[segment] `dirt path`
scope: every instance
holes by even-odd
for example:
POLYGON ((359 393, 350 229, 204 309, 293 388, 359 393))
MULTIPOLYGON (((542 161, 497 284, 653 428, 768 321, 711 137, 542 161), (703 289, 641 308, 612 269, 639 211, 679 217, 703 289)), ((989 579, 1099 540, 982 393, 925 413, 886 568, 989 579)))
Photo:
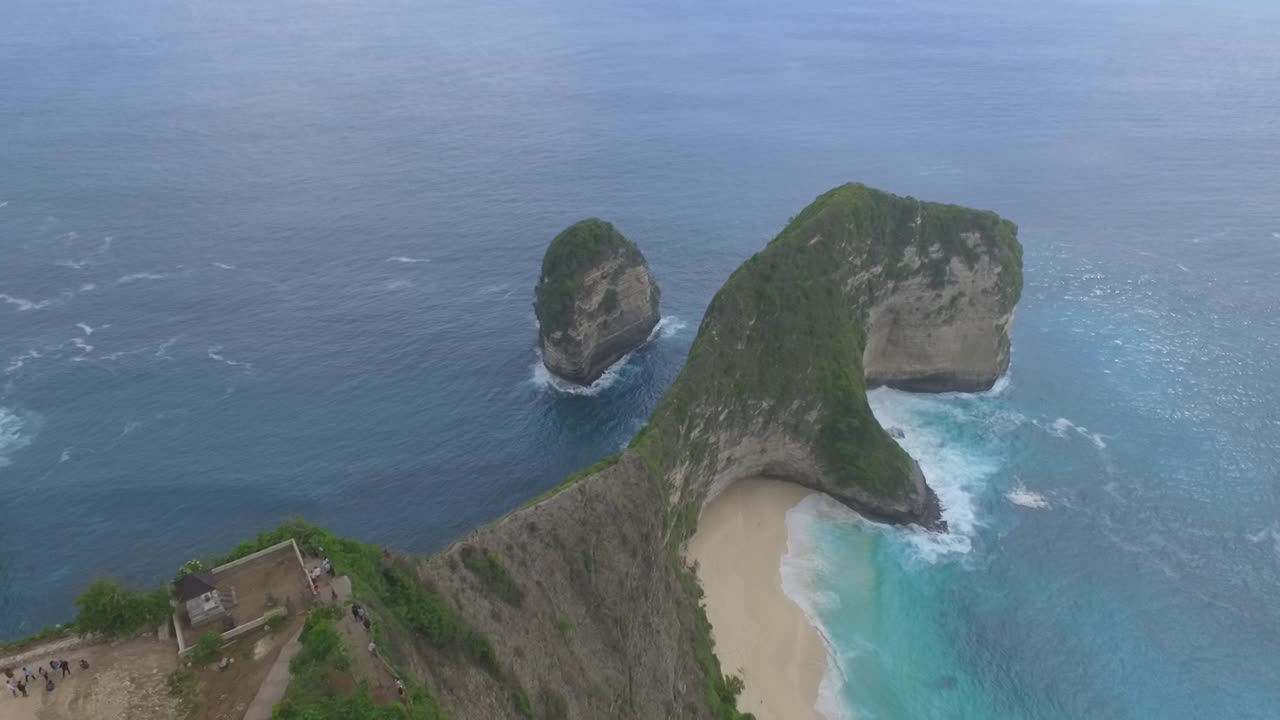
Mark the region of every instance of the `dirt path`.
POLYGON ((338 624, 341 635, 348 653, 353 660, 352 674, 357 680, 364 679, 368 681, 371 696, 376 704, 391 702, 399 699, 395 676, 381 658, 370 654, 368 648, 370 637, 361 624, 353 618, 350 612, 346 612, 338 624))
POLYGON ((20 652, 6 657, 0 657, 0 668, 20 668, 24 665, 33 662, 39 662, 41 658, 56 655, 60 652, 68 653, 72 650, 90 643, 89 639, 76 635, 35 645, 20 652))
POLYGON ((300 640, 301 630, 300 628, 283 647, 254 698, 243 716, 243 720, 271 720, 274 705, 282 700, 288 688, 291 677, 288 664, 301 648, 300 640))

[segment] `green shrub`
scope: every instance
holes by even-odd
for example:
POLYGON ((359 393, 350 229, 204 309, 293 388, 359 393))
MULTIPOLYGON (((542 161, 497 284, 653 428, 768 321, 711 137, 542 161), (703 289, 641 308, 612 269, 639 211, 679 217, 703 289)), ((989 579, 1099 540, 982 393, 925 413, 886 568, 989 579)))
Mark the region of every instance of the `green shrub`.
MULTIPOLYGON (((549 334, 565 329, 571 324, 574 316, 575 296, 581 274, 612 252, 625 252, 641 257, 638 249, 609 223, 597 218, 587 218, 568 227, 554 238, 543 259, 541 276, 535 291, 535 310, 542 332, 549 334)), ((616 292, 612 302, 617 302, 616 292)))
POLYGON ((300 640, 302 648, 290 663, 291 680, 285 700, 275 709, 274 717, 280 720, 444 720, 444 715, 429 692, 424 687, 412 687, 409 692, 410 702, 407 707, 396 703, 376 705, 363 685, 354 693, 344 697, 335 692, 331 681, 334 673, 349 671, 353 662, 344 646, 337 624, 341 619, 343 611, 337 607, 325 605, 315 609, 307 617, 300 640))
POLYGON ((170 610, 167 592, 163 589, 147 593, 140 593, 128 590, 113 582, 106 580, 99 580, 90 585, 76 601, 78 613, 75 623, 77 630, 84 633, 97 633, 109 638, 123 636, 147 627, 157 625, 168 617, 170 610))
POLYGON ((562 694, 553 689, 544 687, 538 692, 538 714, 539 720, 567 720, 569 713, 568 703, 562 694))
POLYGON ((526 693, 521 689, 517 688, 512 694, 511 697, 513 708, 518 716, 527 720, 535 720, 532 707, 526 693))
POLYGON ((478 549, 469 545, 462 545, 459 551, 463 564, 479 579, 486 590, 512 606, 519 607, 524 600, 524 593, 501 562, 486 549, 478 549))
POLYGON ((194 715, 198 709, 198 691, 196 674, 188 670, 175 670, 166 677, 166 685, 169 695, 177 700, 180 717, 188 718, 194 715))
POLYGON ((557 619, 557 626, 563 638, 567 640, 571 639, 574 629, 574 624, 566 617, 560 615, 557 619))
POLYGON ((289 666, 292 678, 287 696, 297 701, 320 696, 332 695, 330 679, 331 673, 349 668, 349 663, 336 622, 341 611, 332 606, 323 606, 309 613, 300 637, 301 649, 292 659, 289 666))
POLYGON ((305 703, 287 700, 276 707, 272 716, 277 720, 438 720, 443 717, 433 704, 414 704, 408 707, 398 704, 375 705, 366 687, 362 687, 348 697, 328 697, 305 703))
POLYGON ((220 635, 217 631, 211 630, 202 634, 191 648, 187 656, 192 663, 197 666, 207 665, 219 656, 222 646, 222 640, 220 635))
MULTIPOLYGON (((215 566, 246 556, 291 538, 295 539, 304 552, 313 556, 328 555, 339 573, 350 576, 357 599, 378 619, 385 614, 387 620, 374 625, 374 630, 382 646, 384 625, 413 630, 413 640, 421 640, 443 654, 470 661, 496 677, 503 677, 496 655, 488 639, 467 624, 446 605, 440 596, 423 586, 413 574, 411 562, 394 557, 375 546, 336 536, 329 531, 298 519, 293 519, 276 529, 262 533, 212 561, 215 566)), ((326 694, 314 694, 309 697, 286 699, 289 705, 285 717, 295 720, 325 720, 344 716, 323 714, 330 712, 364 712, 360 701, 349 698, 329 700, 326 694)), ((339 608, 324 606, 311 612, 307 620, 312 630, 304 629, 304 635, 312 634, 312 650, 301 652, 294 658, 327 656, 321 650, 329 643, 326 629, 314 636, 316 626, 326 622, 336 631, 332 624, 343 613, 339 608)), ((444 717, 427 687, 411 687, 411 720, 433 720, 444 717)), ((303 672, 304 680, 299 685, 318 682, 316 668, 323 663, 303 660, 296 669, 290 664, 291 673, 303 672)))

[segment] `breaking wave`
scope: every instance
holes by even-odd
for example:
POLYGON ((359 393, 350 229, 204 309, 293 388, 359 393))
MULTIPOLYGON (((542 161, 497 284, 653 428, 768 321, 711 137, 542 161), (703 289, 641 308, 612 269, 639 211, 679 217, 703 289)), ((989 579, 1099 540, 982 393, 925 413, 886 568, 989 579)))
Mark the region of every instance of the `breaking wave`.
POLYGON ((674 315, 662 316, 649 337, 651 341, 655 335, 664 338, 668 338, 674 336, 687 327, 686 323, 678 317, 674 315))
POLYGON ((1022 507, 1032 509, 1048 509, 1050 505, 1046 498, 1042 495, 1029 490, 1023 485, 1019 484, 1005 494, 1006 499, 1013 504, 1022 507))
POLYGON ((25 364, 27 360, 38 359, 42 357, 41 353, 38 350, 32 349, 10 359, 9 363, 4 370, 4 374, 9 375, 21 369, 25 364))
POLYGON ((831 572, 828 556, 816 543, 817 524, 822 523, 861 524, 866 523, 860 516, 826 495, 814 492, 786 513, 787 547, 779 568, 783 591, 804 613, 823 641, 828 660, 820 685, 816 708, 821 716, 829 720, 854 720, 843 698, 848 678, 840 661, 841 649, 822 619, 822 613, 840 605, 840 598, 833 593, 819 589, 818 585, 821 578, 831 572))
POLYGON ((125 275, 116 280, 116 284, 128 284, 141 281, 169 279, 173 275, 166 273, 139 272, 125 275))
POLYGON ((1052 434, 1064 439, 1069 437, 1073 432, 1078 435, 1089 440, 1098 450, 1104 450, 1108 447, 1102 434, 1090 431, 1087 427, 1075 424, 1067 418, 1059 417, 1047 426, 1046 430, 1052 434))
POLYGON ((635 351, 626 354, 606 369, 599 379, 588 386, 581 386, 562 379, 549 371, 543 363, 540 349, 535 349, 537 360, 532 367, 531 383, 540 388, 550 389, 565 394, 584 396, 596 396, 616 384, 624 375, 624 370, 636 351, 646 346, 657 338, 670 338, 686 327, 686 323, 676 316, 671 315, 662 317, 653 329, 643 345, 635 351))
POLYGON ((207 352, 207 356, 211 359, 218 361, 230 366, 241 367, 248 369, 252 369, 252 364, 248 362, 232 360, 227 358, 222 355, 223 346, 219 345, 208 348, 207 352))
POLYGON ((9 457, 11 453, 28 445, 31 439, 29 435, 24 433, 26 424, 23 419, 7 408, 0 407, 0 468, 10 463, 9 457))
POLYGON ((74 294, 68 291, 63 291, 58 297, 36 301, 31 300, 24 298, 12 296, 4 293, 0 293, 0 301, 13 305, 21 312, 33 311, 60 304, 70 298, 74 294))
POLYGON ((560 378, 548 370, 543 363, 540 349, 535 351, 537 358, 532 367, 532 376, 530 380, 537 387, 571 395, 586 396, 596 396, 616 384, 622 376, 622 371, 635 352, 628 353, 613 364, 592 384, 584 387, 560 378))

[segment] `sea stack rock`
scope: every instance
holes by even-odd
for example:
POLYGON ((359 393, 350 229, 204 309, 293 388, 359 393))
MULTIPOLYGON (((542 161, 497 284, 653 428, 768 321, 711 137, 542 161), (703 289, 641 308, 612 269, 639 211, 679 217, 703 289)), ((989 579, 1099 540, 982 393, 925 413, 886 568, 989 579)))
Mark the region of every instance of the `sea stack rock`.
POLYGON ((573 224, 554 238, 544 257, 541 276, 536 289, 535 309, 540 327, 539 339, 544 365, 557 376, 581 385, 588 385, 598 379, 609 366, 647 341, 659 319, 659 290, 639 249, 606 221, 590 218, 573 224))

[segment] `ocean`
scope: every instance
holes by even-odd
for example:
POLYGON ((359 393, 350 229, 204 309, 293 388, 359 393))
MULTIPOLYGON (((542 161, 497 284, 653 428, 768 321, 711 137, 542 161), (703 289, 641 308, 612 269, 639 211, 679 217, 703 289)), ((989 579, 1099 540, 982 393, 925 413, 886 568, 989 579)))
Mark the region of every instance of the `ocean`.
POLYGON ((179 565, 298 515, 367 541, 428 553, 626 445, 680 370, 707 302, 729 274, 820 192, 851 179, 922 198, 992 209, 1019 223, 1027 267, 1010 372, 989 394, 920 396, 876 389, 871 401, 883 424, 897 426, 943 500, 951 531, 941 536, 872 525, 816 498, 791 511, 786 587, 821 627, 834 657, 821 697, 830 718, 1275 718, 1280 710, 1280 177, 1280 5, 1262 0, 1217 4, 1173 0, 741 3, 455 2, 9 0, 0 34, 0 641, 70 618, 76 593, 99 576, 147 587, 172 577, 179 565), (544 247, 562 227, 591 214, 609 219, 645 251, 664 295, 660 333, 589 392, 567 392, 539 369, 531 296, 544 247))

